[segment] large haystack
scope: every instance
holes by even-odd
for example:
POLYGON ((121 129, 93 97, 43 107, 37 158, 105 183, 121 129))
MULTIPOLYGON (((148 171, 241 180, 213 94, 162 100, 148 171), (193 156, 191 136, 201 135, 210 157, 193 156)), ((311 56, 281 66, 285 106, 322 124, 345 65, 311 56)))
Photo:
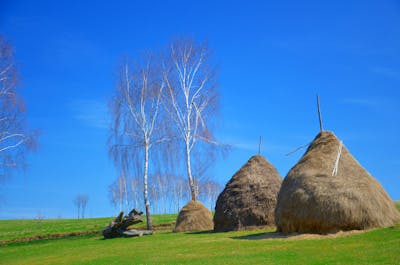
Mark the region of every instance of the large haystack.
POLYGON ((328 233, 343 230, 358 230, 389 226, 400 221, 400 215, 393 202, 382 187, 355 159, 343 145, 339 159, 337 159, 341 143, 332 132, 321 132, 314 140, 298 163, 292 168, 284 180, 279 194, 275 217, 278 230, 285 233, 291 232, 310 233, 328 233), (334 173, 335 164, 338 172, 334 173))
POLYGON ((178 215, 174 232, 185 232, 196 231, 213 230, 213 224, 212 215, 210 211, 201 203, 197 201, 191 201, 182 208, 178 215))
POLYGON ((250 158, 250 160, 237 172, 233 176, 217 199, 214 218, 214 231, 218 232, 245 229, 262 226, 274 225, 274 212, 277 200, 277 196, 282 182, 282 178, 277 171, 264 157, 258 155, 250 158))

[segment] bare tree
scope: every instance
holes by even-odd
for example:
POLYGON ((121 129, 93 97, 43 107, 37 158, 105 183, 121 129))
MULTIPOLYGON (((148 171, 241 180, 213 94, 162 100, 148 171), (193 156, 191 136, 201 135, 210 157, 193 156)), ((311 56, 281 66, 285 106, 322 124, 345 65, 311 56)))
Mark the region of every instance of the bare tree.
POLYGON ((79 194, 75 197, 74 202, 75 206, 76 206, 78 211, 77 216, 79 220, 80 216, 83 220, 85 215, 85 210, 89 199, 88 195, 84 194, 79 194))
MULTIPOLYGON (((123 210, 124 201, 126 207, 128 203, 127 184, 125 175, 123 175, 119 177, 109 186, 109 194, 111 203, 116 207, 119 206, 119 211, 123 210)), ((127 208, 127 206, 125 210, 129 210, 127 208)))
POLYGON ((80 217, 81 207, 80 195, 77 195, 74 200, 74 204, 77 208, 77 219, 81 218, 80 217))
POLYGON ((145 58, 144 62, 133 64, 126 62, 121 65, 119 77, 119 83, 111 104, 111 109, 113 121, 110 150, 117 165, 127 171, 131 168, 134 167, 142 172, 143 180, 143 194, 146 212, 147 224, 147 228, 151 231, 152 225, 149 196, 148 193, 148 182, 150 150, 154 145, 163 141, 163 137, 160 131, 162 127, 159 121, 159 117, 161 105, 161 97, 164 87, 164 82, 161 72, 154 57, 150 55, 145 58))
POLYGON ((141 188, 138 179, 134 177, 130 177, 129 179, 130 197, 131 204, 133 205, 133 209, 134 208, 138 207, 139 203, 139 199, 138 193, 141 188))
POLYGON ((152 208, 153 212, 158 213, 160 209, 160 203, 159 205, 160 199, 160 191, 156 181, 156 176, 157 175, 153 174, 149 176, 149 193, 152 203, 152 208))
POLYGON ((169 198, 168 190, 167 175, 158 173, 157 175, 156 173, 156 181, 158 188, 160 204, 161 208, 162 206, 162 211, 160 211, 161 214, 161 212, 165 214, 167 213, 167 206, 168 196, 169 198))
POLYGON ((116 208, 118 204, 118 188, 115 181, 110 186, 109 184, 108 190, 109 198, 112 205, 116 208))
POLYGON ((122 206, 124 201, 125 207, 125 211, 129 211, 128 192, 127 182, 127 178, 125 174, 123 174, 117 179, 118 185, 118 189, 119 189, 118 193, 120 196, 120 211, 121 211, 123 207, 122 206))
POLYGON ((173 196, 174 204, 176 207, 177 212, 179 212, 181 208, 182 204, 182 202, 186 196, 185 197, 185 192, 184 192, 186 184, 183 178, 179 176, 175 176, 171 182, 173 186, 173 196))
POLYGON ((37 136, 37 132, 30 129, 27 125, 25 119, 25 110, 24 103, 18 95, 16 89, 18 82, 18 75, 15 63, 13 59, 13 50, 10 44, 6 42, 2 36, 0 36, 0 180, 5 180, 11 173, 12 169, 24 167, 25 163, 25 156, 27 152, 35 148, 37 136))
POLYGON ((200 184, 201 188, 200 193, 205 203, 206 201, 210 208, 210 211, 214 210, 213 209, 220 191, 220 187, 219 183, 216 182, 208 178, 207 178, 200 184))
POLYGON ((166 82, 168 94, 168 98, 165 102, 166 108, 176 126, 181 140, 183 141, 187 175, 189 183, 190 191, 192 200, 196 200, 196 184, 192 170, 192 154, 194 150, 198 151, 206 145, 211 145, 216 147, 221 145, 214 138, 210 128, 210 124, 218 109, 218 92, 216 89, 215 72, 208 62, 209 58, 209 50, 206 45, 198 45, 192 41, 182 40, 178 40, 170 45, 169 53, 164 62, 164 78, 166 82))
POLYGON ((89 199, 88 195, 84 194, 81 195, 81 199, 82 215, 82 219, 86 218, 85 217, 85 212, 87 204, 89 199))

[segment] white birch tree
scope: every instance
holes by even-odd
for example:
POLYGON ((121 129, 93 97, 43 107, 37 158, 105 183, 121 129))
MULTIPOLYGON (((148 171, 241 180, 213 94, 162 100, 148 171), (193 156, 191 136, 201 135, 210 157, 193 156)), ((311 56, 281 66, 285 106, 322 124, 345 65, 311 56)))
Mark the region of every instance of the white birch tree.
POLYGON ((209 51, 206 45, 199 45, 192 41, 188 40, 179 40, 172 43, 163 65, 164 69, 164 77, 167 87, 168 97, 165 101, 165 105, 170 116, 178 131, 179 136, 184 147, 184 153, 187 176, 190 189, 191 199, 196 201, 196 185, 195 178, 192 171, 192 154, 194 149, 200 149, 202 144, 207 144, 215 146, 221 146, 214 138, 210 130, 210 124, 214 115, 218 109, 218 91, 216 90, 215 71, 210 65, 209 61, 209 51))
POLYGON ((13 169, 24 167, 25 163, 25 154, 29 151, 35 148, 37 136, 37 132, 28 127, 25 120, 25 107, 23 102, 19 96, 16 89, 18 82, 18 74, 15 62, 13 56, 13 50, 10 44, 0 35, 0 180, 5 180, 11 174, 13 169))
POLYGON ((111 103, 111 110, 113 122, 112 131, 112 139, 110 148, 117 165, 126 170, 132 169, 133 165, 143 164, 138 167, 142 173, 143 183, 143 194, 145 206, 148 230, 152 230, 152 224, 148 186, 149 164, 150 152, 153 146, 163 141, 160 131, 162 127, 159 122, 159 117, 161 105, 161 98, 164 87, 164 81, 154 56, 149 55, 145 58, 143 63, 138 63, 134 64, 126 62, 122 64, 119 75, 119 83, 111 103))

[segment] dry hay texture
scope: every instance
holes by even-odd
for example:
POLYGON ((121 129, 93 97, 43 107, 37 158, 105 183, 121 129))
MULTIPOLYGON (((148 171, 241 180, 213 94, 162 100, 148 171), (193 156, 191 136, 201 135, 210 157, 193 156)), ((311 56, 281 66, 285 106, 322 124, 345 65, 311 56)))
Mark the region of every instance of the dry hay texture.
POLYGON ((372 228, 389 226, 400 221, 400 215, 391 199, 380 184, 360 165, 343 145, 340 158, 337 175, 332 175, 340 144, 338 138, 331 132, 324 131, 318 134, 298 163, 292 168, 284 180, 278 196, 275 218, 278 231, 286 233, 294 232, 305 233, 330 233, 342 230, 360 230, 372 228))
POLYGON ((258 155, 253 157, 237 172, 236 172, 217 199, 214 218, 214 231, 218 232, 247 229, 263 226, 267 226, 274 225, 274 212, 277 201, 277 196, 283 180, 273 165, 272 165, 263 157, 258 155))
POLYGON ((173 232, 185 232, 196 231, 213 230, 213 224, 212 215, 210 211, 201 203, 197 201, 191 201, 182 208, 178 215, 175 228, 173 232))

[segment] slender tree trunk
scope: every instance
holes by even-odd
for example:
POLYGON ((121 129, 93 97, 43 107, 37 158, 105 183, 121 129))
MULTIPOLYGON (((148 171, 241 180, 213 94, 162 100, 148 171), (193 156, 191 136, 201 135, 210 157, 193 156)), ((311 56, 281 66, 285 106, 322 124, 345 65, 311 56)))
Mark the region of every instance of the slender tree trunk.
POLYGON ((147 227, 148 230, 152 230, 153 228, 150 209, 150 204, 148 196, 148 182, 147 184, 148 177, 148 173, 149 153, 149 145, 147 141, 145 144, 145 152, 144 171, 143 181, 144 183, 144 197, 145 207, 146 213, 147 227))
POLYGON ((125 202, 125 211, 128 212, 129 212, 130 208, 129 210, 128 195, 128 187, 127 178, 124 174, 123 179, 124 188, 125 202))
POLYGON ((196 201, 196 195, 195 186, 191 170, 191 163, 190 152, 190 148, 188 139, 184 142, 186 142, 186 159, 187 171, 191 195, 193 201, 196 201))

